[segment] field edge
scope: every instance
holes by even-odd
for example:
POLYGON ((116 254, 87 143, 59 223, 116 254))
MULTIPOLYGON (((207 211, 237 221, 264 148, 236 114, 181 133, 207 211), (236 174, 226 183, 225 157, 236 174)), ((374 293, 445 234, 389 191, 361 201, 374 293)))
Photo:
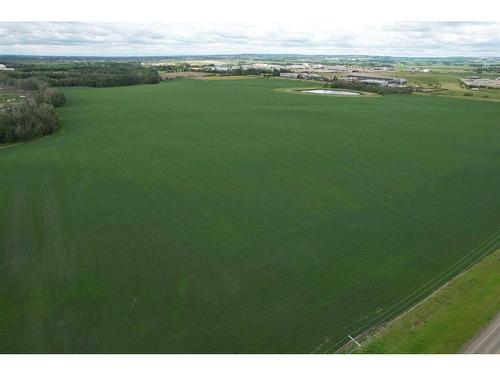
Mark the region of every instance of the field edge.
POLYGON ((375 328, 363 337, 355 337, 361 347, 352 342, 340 349, 337 353, 384 354, 447 354, 456 353, 479 332, 488 325, 500 309, 500 294, 500 247, 484 256, 479 261, 450 280, 426 298, 402 314, 382 326, 375 328), (462 324, 453 324, 453 318, 462 324), (445 335, 441 334, 444 329, 448 329, 445 335), (485 310, 481 310, 485 305, 489 307, 485 310), (476 303, 471 303, 476 297, 476 303), (468 326, 463 326, 466 321, 468 326), (492 300, 492 305, 488 306, 492 300))

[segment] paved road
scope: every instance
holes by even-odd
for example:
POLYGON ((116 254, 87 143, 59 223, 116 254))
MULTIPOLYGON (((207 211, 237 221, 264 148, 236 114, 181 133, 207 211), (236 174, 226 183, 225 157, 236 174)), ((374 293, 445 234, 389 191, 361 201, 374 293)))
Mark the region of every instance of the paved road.
POLYGON ((498 313, 489 325, 478 333, 471 341, 462 348, 461 352, 468 354, 500 354, 500 313, 498 313))

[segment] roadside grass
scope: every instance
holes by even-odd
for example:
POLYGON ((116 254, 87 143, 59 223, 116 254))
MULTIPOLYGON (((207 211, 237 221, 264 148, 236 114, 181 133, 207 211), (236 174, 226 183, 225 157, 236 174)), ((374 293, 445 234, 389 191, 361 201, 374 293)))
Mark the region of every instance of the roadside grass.
POLYGON ((500 309, 500 248, 469 270, 458 276, 401 318, 396 320, 369 338, 361 348, 354 351, 357 353, 455 353, 483 327, 491 320, 500 309))

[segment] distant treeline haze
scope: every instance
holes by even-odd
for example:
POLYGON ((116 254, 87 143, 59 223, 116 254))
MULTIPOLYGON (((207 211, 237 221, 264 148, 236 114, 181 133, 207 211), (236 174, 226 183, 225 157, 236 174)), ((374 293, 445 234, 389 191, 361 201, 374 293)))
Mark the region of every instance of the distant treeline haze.
POLYGON ((35 77, 45 80, 52 86, 78 86, 101 87, 123 86, 141 84, 148 84, 159 83, 161 79, 158 73, 155 69, 143 66, 137 62, 93 62, 57 63, 51 62, 37 63, 20 61, 13 63, 11 61, 8 65, 16 70, 9 72, 9 76, 13 78, 26 78, 35 77))
POLYGON ((377 93, 381 95, 400 94, 410 94, 415 90, 411 87, 404 87, 382 86, 374 85, 356 81, 339 80, 336 76, 331 82, 325 84, 325 87, 330 88, 344 89, 377 93))

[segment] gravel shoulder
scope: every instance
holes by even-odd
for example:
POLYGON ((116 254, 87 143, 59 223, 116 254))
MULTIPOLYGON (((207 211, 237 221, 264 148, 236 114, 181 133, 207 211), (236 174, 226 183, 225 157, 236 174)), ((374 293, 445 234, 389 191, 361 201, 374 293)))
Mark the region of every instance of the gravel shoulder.
POLYGON ((468 354, 500 354, 500 311, 488 326, 483 329, 475 336, 462 348, 461 353, 468 354))

